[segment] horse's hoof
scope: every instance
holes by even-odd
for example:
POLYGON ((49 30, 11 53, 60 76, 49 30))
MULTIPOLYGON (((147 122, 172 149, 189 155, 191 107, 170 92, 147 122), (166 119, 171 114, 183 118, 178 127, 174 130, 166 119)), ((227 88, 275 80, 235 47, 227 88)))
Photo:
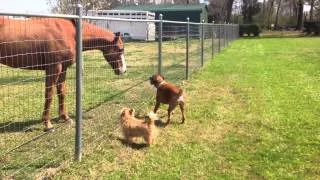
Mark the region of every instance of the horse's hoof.
POLYGON ((53 127, 49 128, 44 128, 44 132, 55 132, 55 128, 53 127))

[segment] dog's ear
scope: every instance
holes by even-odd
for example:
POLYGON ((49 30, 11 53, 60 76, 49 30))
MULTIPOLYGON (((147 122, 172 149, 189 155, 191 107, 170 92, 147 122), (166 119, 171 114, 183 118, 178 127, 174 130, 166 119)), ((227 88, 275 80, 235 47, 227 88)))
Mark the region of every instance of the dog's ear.
POLYGON ((126 109, 125 107, 121 109, 120 112, 120 116, 123 117, 125 115, 126 109))
POLYGON ((120 116, 121 117, 123 117, 125 115, 125 111, 121 111, 120 116))
POLYGON ((149 76, 150 84, 154 84, 155 79, 154 81, 154 75, 150 77, 149 76))
POLYGON ((129 112, 131 116, 132 114, 133 116, 134 110, 134 109, 130 108, 129 112))

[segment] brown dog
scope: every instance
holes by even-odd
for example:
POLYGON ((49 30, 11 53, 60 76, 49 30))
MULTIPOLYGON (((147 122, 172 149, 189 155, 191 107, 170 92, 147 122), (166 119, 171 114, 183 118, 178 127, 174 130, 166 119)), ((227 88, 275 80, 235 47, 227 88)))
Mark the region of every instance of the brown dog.
POLYGON ((145 120, 136 119, 134 116, 135 111, 131 108, 122 108, 120 117, 120 121, 122 128, 123 133, 125 140, 131 143, 133 142, 133 138, 139 137, 143 137, 145 141, 148 145, 152 144, 154 137, 155 126, 154 121, 157 120, 157 115, 151 112, 149 115, 150 120, 145 121, 145 120))
POLYGON ((150 77, 150 83, 156 87, 157 89, 156 100, 156 104, 154 110, 155 114, 160 106, 160 103, 167 104, 169 104, 168 111, 168 119, 166 123, 166 126, 168 123, 169 125, 171 112, 174 110, 177 105, 179 105, 182 115, 182 122, 183 124, 185 119, 184 114, 184 108, 185 104, 183 95, 183 91, 181 89, 170 83, 165 81, 163 76, 157 74, 150 77))

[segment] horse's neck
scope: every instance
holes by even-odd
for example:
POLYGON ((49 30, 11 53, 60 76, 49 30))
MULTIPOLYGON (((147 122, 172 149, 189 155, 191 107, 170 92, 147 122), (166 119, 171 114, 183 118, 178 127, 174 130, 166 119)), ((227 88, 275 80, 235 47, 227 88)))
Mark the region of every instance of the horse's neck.
POLYGON ((83 39, 83 51, 92 50, 98 49, 96 50, 102 50, 106 48, 111 45, 114 38, 114 37, 113 33, 107 30, 106 30, 94 25, 86 23, 84 28, 83 39))
POLYGON ((106 47, 108 43, 105 39, 101 38, 85 38, 87 39, 83 39, 83 51, 94 50, 101 50, 101 51, 106 47))

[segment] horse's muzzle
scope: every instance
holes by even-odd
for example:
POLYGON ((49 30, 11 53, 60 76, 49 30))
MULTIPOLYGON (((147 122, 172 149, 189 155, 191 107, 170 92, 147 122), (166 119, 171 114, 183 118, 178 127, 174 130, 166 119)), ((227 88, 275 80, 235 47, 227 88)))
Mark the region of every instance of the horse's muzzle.
POLYGON ((127 72, 125 71, 127 70, 121 71, 118 69, 114 71, 116 75, 122 75, 127 72))

